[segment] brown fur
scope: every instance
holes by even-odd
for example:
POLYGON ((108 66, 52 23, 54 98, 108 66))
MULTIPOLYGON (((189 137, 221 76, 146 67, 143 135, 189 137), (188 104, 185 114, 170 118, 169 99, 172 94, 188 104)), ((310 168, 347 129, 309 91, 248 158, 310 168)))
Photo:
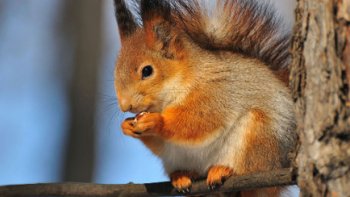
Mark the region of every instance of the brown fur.
POLYGON ((269 132, 270 126, 269 127, 270 122, 269 118, 266 113, 258 109, 252 109, 250 112, 251 119, 244 137, 244 146, 242 154, 245 155, 239 163, 241 167, 239 169, 235 169, 235 171, 238 175, 259 171, 266 171, 274 169, 281 167, 279 163, 279 148, 276 137, 269 132))
POLYGON ((172 1, 174 8, 174 12, 173 17, 191 39, 204 49, 213 50, 224 50, 238 52, 254 58, 258 58, 268 64, 271 68, 276 70, 285 69, 290 61, 288 49, 290 42, 290 34, 287 32, 277 32, 282 25, 280 20, 274 13, 272 6, 253 0, 248 1, 236 0, 218 0, 213 15, 208 17, 208 14, 203 12, 202 6, 195 0, 181 0, 179 1, 172 1), (217 17, 221 25, 214 31, 210 31, 210 17, 217 17))
POLYGON ((283 189, 281 188, 273 187, 271 188, 265 188, 256 190, 252 190, 242 191, 241 193, 241 197, 276 197, 280 195, 283 189))
MULTIPOLYGON (((266 113, 259 109, 252 109, 250 112, 251 119, 245 137, 244 148, 242 153, 244 156, 240 162, 240 168, 235 169, 235 173, 239 175, 246 174, 259 171, 267 171, 279 168, 281 167, 279 160, 279 147, 277 143, 277 139, 268 131, 270 126, 269 125, 270 119, 266 113)), ((279 196, 281 190, 275 187, 273 188, 262 189, 250 191, 245 191, 241 192, 241 196, 245 197, 256 196, 267 196, 265 197, 279 196)))

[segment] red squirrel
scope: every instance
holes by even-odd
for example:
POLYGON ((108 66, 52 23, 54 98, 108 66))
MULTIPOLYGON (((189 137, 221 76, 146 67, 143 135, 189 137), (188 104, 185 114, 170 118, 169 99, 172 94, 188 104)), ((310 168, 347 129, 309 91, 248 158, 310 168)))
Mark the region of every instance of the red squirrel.
MULTIPOLYGON (((117 60, 115 72, 115 86, 121 111, 139 114, 135 119, 126 119, 121 126, 124 134, 141 140, 154 154, 160 158, 173 186, 180 192, 189 192, 193 180, 204 176, 209 187, 214 188, 231 176, 236 176, 259 171, 266 171, 290 166, 288 155, 293 149, 296 141, 295 118, 290 92, 286 84, 288 71, 287 66, 290 60, 288 50, 290 35, 279 31, 281 25, 272 8, 257 1, 233 0, 217 0, 215 5, 204 7, 203 2, 192 0, 167 1, 163 0, 143 0, 134 2, 137 11, 133 12, 123 0, 114 0, 116 17, 121 41, 121 49, 117 60)), ((280 192, 280 188, 268 188, 242 192, 242 196, 254 196, 258 195, 277 196, 280 192)))

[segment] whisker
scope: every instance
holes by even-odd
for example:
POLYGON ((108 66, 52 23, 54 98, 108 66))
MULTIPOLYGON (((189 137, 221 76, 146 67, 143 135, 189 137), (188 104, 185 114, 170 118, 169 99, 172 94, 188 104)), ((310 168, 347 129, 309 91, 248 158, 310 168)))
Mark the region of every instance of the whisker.
POLYGON ((111 136, 112 129, 111 128, 112 122, 115 118, 116 117, 117 117, 116 120, 119 124, 120 120, 119 119, 120 115, 120 111, 118 109, 116 110, 115 111, 110 118, 108 122, 109 127, 108 130, 108 135, 111 136))

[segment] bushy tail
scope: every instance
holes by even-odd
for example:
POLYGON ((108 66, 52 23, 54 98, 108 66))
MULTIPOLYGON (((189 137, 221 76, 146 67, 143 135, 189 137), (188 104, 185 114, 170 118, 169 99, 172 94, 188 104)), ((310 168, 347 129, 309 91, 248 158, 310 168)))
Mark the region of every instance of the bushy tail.
POLYGON ((290 34, 282 31, 282 24, 280 19, 271 5, 259 3, 255 0, 217 0, 215 4, 211 2, 204 5, 195 0, 178 0, 172 1, 173 12, 173 16, 176 22, 191 39, 200 46, 208 50, 224 50, 236 52, 261 60, 268 64, 274 70, 285 69, 289 63, 290 59, 288 49, 290 42, 290 34))

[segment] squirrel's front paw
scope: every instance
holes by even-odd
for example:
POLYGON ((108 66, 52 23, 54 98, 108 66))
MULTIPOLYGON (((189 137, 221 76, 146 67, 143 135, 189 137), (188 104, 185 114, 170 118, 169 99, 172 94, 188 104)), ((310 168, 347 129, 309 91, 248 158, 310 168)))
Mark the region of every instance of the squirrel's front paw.
POLYGON ((157 135, 161 130, 163 126, 163 118, 160 113, 145 113, 137 117, 136 115, 136 117, 133 123, 135 133, 141 136, 157 135))
POLYGON ((135 138, 139 138, 141 136, 138 133, 135 129, 134 122, 134 118, 128 118, 124 120, 121 125, 122 130, 124 134, 135 138))

